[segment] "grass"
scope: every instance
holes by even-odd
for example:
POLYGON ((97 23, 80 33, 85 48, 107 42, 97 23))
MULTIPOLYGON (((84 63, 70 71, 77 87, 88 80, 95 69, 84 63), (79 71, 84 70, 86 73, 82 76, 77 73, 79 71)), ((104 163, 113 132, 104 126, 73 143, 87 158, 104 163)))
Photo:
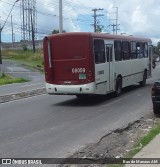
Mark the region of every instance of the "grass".
POLYGON ((29 81, 23 78, 14 78, 8 75, 3 74, 1 78, 0 79, 0 85, 3 85, 15 83, 20 83, 27 82, 29 81))
MULTIPOLYGON (((149 133, 140 139, 136 145, 135 143, 135 145, 131 150, 131 151, 127 153, 127 155, 123 158, 132 158, 143 148, 153 140, 156 136, 157 135, 160 133, 160 121, 154 128, 149 131, 149 133)), ((122 167, 126 165, 124 164, 111 164, 106 167, 122 167)))
POLYGON ((160 132, 160 124, 159 122, 156 126, 156 127, 149 131, 150 132, 139 140, 139 141, 129 153, 127 154, 126 158, 128 158, 132 157, 136 154, 144 147, 149 143, 150 143, 151 140, 156 137, 156 134, 157 136, 160 132))
POLYGON ((2 55, 3 59, 7 59, 16 61, 21 62, 24 64, 28 65, 32 67, 38 67, 43 69, 43 50, 37 50, 34 54, 32 50, 25 50, 27 51, 21 50, 6 50, 8 49, 2 51, 2 55))

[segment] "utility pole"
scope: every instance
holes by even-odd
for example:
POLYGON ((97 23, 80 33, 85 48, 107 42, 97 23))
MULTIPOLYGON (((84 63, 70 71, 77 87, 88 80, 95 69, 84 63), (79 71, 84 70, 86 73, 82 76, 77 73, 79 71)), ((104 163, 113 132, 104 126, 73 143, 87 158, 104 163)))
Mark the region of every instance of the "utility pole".
POLYGON ((2 77, 2 51, 1 53, 2 46, 2 42, 1 37, 2 31, 11 13, 15 5, 19 0, 16 0, 12 6, 12 7, 2 27, 0 23, 0 77, 2 77))
POLYGON ((1 36, 2 28, 0 23, 0 79, 2 76, 2 50, 1 52, 2 48, 2 43, 1 36))
POLYGON ((118 7, 112 7, 116 9, 116 12, 112 12, 113 14, 117 14, 116 15, 115 19, 109 19, 115 22, 115 24, 113 24, 109 25, 113 27, 113 34, 118 34, 118 30, 121 30, 117 27, 121 24, 118 24, 118 7))
POLYGON ((59 0, 59 33, 62 33, 63 31, 63 18, 62 5, 62 0, 59 0))
POLYGON ((118 27, 118 7, 114 7, 112 8, 116 8, 116 33, 117 35, 118 27))
POLYGON ((93 23, 94 28, 94 32, 97 32, 97 17, 101 16, 105 16, 102 14, 98 14, 98 16, 96 12, 100 10, 105 10, 103 9, 99 9, 101 8, 97 9, 96 8, 91 10, 94 12, 93 19, 94 17, 94 25, 93 23))
POLYGON ((116 28, 114 28, 118 26, 115 24, 114 24, 109 25, 113 27, 112 31, 114 35, 115 34, 116 28))
POLYGON ((12 15, 11 16, 11 21, 12 33, 12 50, 14 46, 14 35, 13 28, 12 15))
POLYGON ((32 10, 30 10, 31 14, 31 26, 32 36, 32 40, 33 52, 35 52, 35 35, 33 22, 32 15, 32 10))
POLYGON ((20 4, 20 8, 21 24, 21 38, 24 43, 24 45, 27 45, 27 43, 25 42, 30 41, 28 42, 32 41, 32 24, 33 24, 34 31, 35 37, 36 40, 37 32, 37 13, 36 4, 36 0, 19 0, 21 1, 20 4), (31 21, 31 14, 32 16, 32 23, 31 21))

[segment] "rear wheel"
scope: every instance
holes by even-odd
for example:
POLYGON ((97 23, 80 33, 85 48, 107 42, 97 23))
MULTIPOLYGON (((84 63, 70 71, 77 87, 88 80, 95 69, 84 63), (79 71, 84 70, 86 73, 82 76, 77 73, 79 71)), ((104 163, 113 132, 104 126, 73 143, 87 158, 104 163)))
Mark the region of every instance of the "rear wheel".
POLYGON ((154 105, 153 106, 153 111, 155 115, 155 116, 160 117, 160 110, 158 106, 154 105))
POLYGON ((147 77, 147 72, 145 71, 144 70, 143 79, 140 83, 139 81, 140 86, 145 86, 147 77))
POLYGON ((115 95, 118 97, 119 96, 122 94, 122 80, 119 76, 116 81, 115 95))

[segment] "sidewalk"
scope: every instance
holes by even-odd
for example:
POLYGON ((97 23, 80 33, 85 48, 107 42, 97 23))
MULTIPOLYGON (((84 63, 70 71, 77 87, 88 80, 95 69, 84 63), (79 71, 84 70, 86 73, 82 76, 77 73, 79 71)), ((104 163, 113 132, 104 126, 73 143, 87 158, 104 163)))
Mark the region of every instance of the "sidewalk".
MULTIPOLYGON (((143 148, 140 152, 136 154, 133 158, 157 158, 157 161, 159 157, 159 163, 160 161, 160 134, 158 134, 150 143, 143 148)), ((135 167, 133 166, 140 167, 160 167, 160 164, 128 164, 124 166, 127 167, 135 167)), ((147 159, 146 160, 147 162, 147 159)))

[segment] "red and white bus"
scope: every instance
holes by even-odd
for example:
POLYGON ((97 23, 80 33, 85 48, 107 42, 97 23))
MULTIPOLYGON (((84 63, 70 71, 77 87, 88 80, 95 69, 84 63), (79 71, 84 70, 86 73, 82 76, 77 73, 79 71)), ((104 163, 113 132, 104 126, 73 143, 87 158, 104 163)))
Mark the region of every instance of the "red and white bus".
POLYGON ((44 50, 45 80, 46 78, 46 89, 49 94, 70 95, 77 95, 77 97, 83 97, 84 95, 95 94, 104 95, 109 93, 114 92, 118 95, 120 95, 122 91, 122 88, 132 85, 137 82, 142 86, 144 86, 147 78, 151 77, 152 63, 152 41, 149 39, 130 36, 112 35, 111 34, 95 33, 76 32, 74 33, 65 33, 52 35, 45 37, 43 42, 44 50))

